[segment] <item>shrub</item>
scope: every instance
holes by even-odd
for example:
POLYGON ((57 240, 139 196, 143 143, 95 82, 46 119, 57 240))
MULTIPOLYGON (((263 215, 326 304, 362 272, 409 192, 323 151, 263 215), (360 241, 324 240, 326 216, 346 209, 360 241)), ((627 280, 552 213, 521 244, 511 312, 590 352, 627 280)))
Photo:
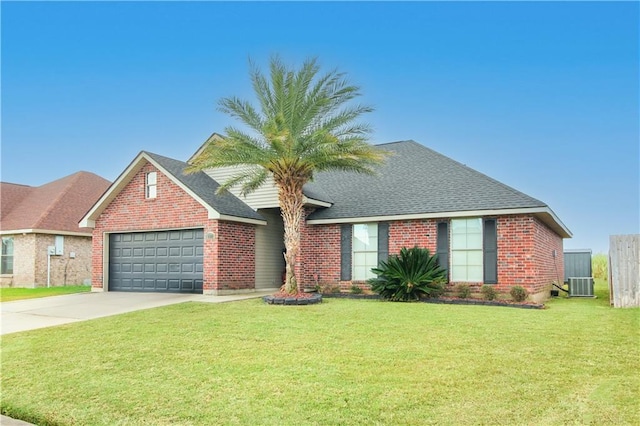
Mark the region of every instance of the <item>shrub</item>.
POLYGON ((456 286, 456 293, 459 298, 466 299, 471 297, 471 289, 469 285, 467 284, 460 284, 456 286))
POLYGON ((528 296, 528 291, 524 288, 521 286, 515 286, 510 289, 510 294, 513 300, 517 302, 523 302, 528 296))
POLYGON ((497 293, 494 287, 490 285, 483 285, 481 289, 481 291, 485 299, 491 301, 496 299, 497 295, 497 293))
POLYGON ((350 289, 350 292, 353 294, 362 294, 363 292, 362 288, 356 285, 352 285, 350 289))
POLYGON ((399 255, 390 255, 387 261, 381 261, 379 267, 371 270, 379 276, 368 280, 372 290, 377 293, 383 298, 394 301, 418 301, 422 296, 437 297, 444 291, 444 283, 446 279, 446 271, 438 265, 436 256, 432 256, 427 249, 415 247, 410 249, 401 248, 399 255))

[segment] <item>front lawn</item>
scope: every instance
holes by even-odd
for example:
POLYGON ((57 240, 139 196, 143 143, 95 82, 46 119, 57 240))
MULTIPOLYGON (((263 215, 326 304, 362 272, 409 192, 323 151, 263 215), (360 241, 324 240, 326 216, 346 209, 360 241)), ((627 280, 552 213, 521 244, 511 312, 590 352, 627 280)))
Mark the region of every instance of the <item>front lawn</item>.
POLYGON ((75 293, 86 292, 91 291, 91 286, 81 285, 77 286, 43 287, 35 288, 0 288, 0 302, 5 302, 17 300, 36 298, 75 293))
POLYGON ((610 309, 604 286, 598 286, 599 299, 556 299, 544 311, 496 307, 397 303, 373 301, 330 299, 319 305, 299 307, 265 305, 260 299, 221 304, 187 303, 52 328, 8 335, 2 339, 2 412, 41 425, 205 425, 223 425, 500 424, 640 424, 640 376, 637 369, 640 364, 640 309, 610 309))

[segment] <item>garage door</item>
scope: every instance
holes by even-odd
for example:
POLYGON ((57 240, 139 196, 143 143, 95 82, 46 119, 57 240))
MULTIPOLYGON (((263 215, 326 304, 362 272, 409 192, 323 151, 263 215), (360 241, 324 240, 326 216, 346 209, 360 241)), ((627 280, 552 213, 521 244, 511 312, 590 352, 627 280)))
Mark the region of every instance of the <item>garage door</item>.
POLYGON ((109 238, 109 291, 117 291, 182 292, 193 293, 202 293, 203 285, 203 229, 198 229, 135 233, 111 234, 109 238))

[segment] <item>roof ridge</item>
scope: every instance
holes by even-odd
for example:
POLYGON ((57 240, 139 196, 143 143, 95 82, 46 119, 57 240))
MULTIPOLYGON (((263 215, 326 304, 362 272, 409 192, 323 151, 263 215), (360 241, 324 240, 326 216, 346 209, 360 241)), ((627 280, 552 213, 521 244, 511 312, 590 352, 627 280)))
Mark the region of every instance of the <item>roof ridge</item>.
POLYGON ((404 143, 412 143, 417 144, 423 146, 425 145, 423 145, 415 141, 415 140, 410 139, 408 140, 403 140, 388 142, 379 143, 374 145, 375 147, 390 145, 404 143))
POLYGON ((20 186, 28 188, 36 188, 36 187, 29 185, 17 183, 10 182, 4 181, 0 181, 1 184, 5 184, 10 185, 20 186))

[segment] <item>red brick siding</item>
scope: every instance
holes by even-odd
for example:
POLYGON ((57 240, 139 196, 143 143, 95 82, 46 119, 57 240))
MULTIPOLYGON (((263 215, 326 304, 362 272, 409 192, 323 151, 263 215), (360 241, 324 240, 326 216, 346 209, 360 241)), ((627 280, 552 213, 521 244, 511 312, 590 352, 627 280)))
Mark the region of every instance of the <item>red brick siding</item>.
MULTIPOLYGON (((563 276, 562 238, 533 216, 520 215, 497 218, 498 248, 498 283, 494 286, 499 292, 507 293, 513 285, 521 285, 533 294, 546 291, 551 282, 556 281, 563 276), (556 250, 555 265, 552 256, 553 250, 556 250)), ((313 287, 317 276, 320 285, 329 286, 340 286, 343 291, 348 291, 354 283, 363 288, 369 287, 363 282, 340 281, 340 225, 308 225, 304 227, 301 259, 304 269, 302 276, 305 287, 313 287)), ((437 234, 437 223, 443 219, 396 221, 389 223, 389 254, 398 254, 401 248, 417 246, 429 249, 432 254, 436 252, 437 234)), ((469 283, 474 291, 479 291, 483 283, 469 283)), ((457 283, 451 282, 448 289, 454 289, 457 283)))
POLYGON ((339 224, 330 224, 328 225, 320 225, 304 226, 302 230, 302 238, 300 260, 299 264, 304 266, 299 268, 300 274, 297 278, 302 279, 303 286, 312 287, 319 283, 320 285, 327 284, 336 285, 340 280, 340 258, 341 228, 339 224))
POLYGON ((522 216, 510 216, 498 218, 497 228, 498 250, 498 282, 495 289, 502 292, 507 291, 511 286, 520 285, 528 289, 533 288, 533 285, 536 280, 535 273, 533 266, 533 241, 534 226, 533 217, 521 215, 522 216))
POLYGON ((255 259, 254 255, 255 237, 254 225, 220 221, 208 219, 208 213, 206 209, 166 176, 150 164, 146 164, 113 200, 96 221, 93 233, 92 274, 92 286, 101 289, 103 284, 104 233, 144 231, 179 228, 203 228, 206 235, 213 232, 214 239, 204 239, 203 289, 208 290, 239 288, 253 288, 255 284, 255 259), (145 199, 145 176, 149 171, 157 171, 157 197, 153 199, 145 199), (228 243, 224 250, 220 250, 219 245, 228 243), (231 235, 237 230, 240 235, 236 238, 231 235), (228 262, 234 262, 232 267, 228 262), (240 268, 238 262, 243 262, 240 268))
POLYGON ((224 290, 255 289, 255 225, 233 222, 220 221, 218 224, 218 231, 217 236, 219 265, 217 278, 214 279, 216 289, 224 290))
POLYGON ((546 291, 550 288, 550 284, 554 282, 561 286, 564 276, 563 239, 539 220, 534 218, 535 223, 534 242, 534 256, 533 258, 534 266, 538 279, 531 292, 536 292, 546 291))
POLYGON ((403 247, 410 248, 417 246, 426 248, 430 251, 432 255, 436 253, 437 231, 437 220, 408 220, 406 221, 398 221, 390 222, 389 231, 389 254, 398 254, 403 247))

